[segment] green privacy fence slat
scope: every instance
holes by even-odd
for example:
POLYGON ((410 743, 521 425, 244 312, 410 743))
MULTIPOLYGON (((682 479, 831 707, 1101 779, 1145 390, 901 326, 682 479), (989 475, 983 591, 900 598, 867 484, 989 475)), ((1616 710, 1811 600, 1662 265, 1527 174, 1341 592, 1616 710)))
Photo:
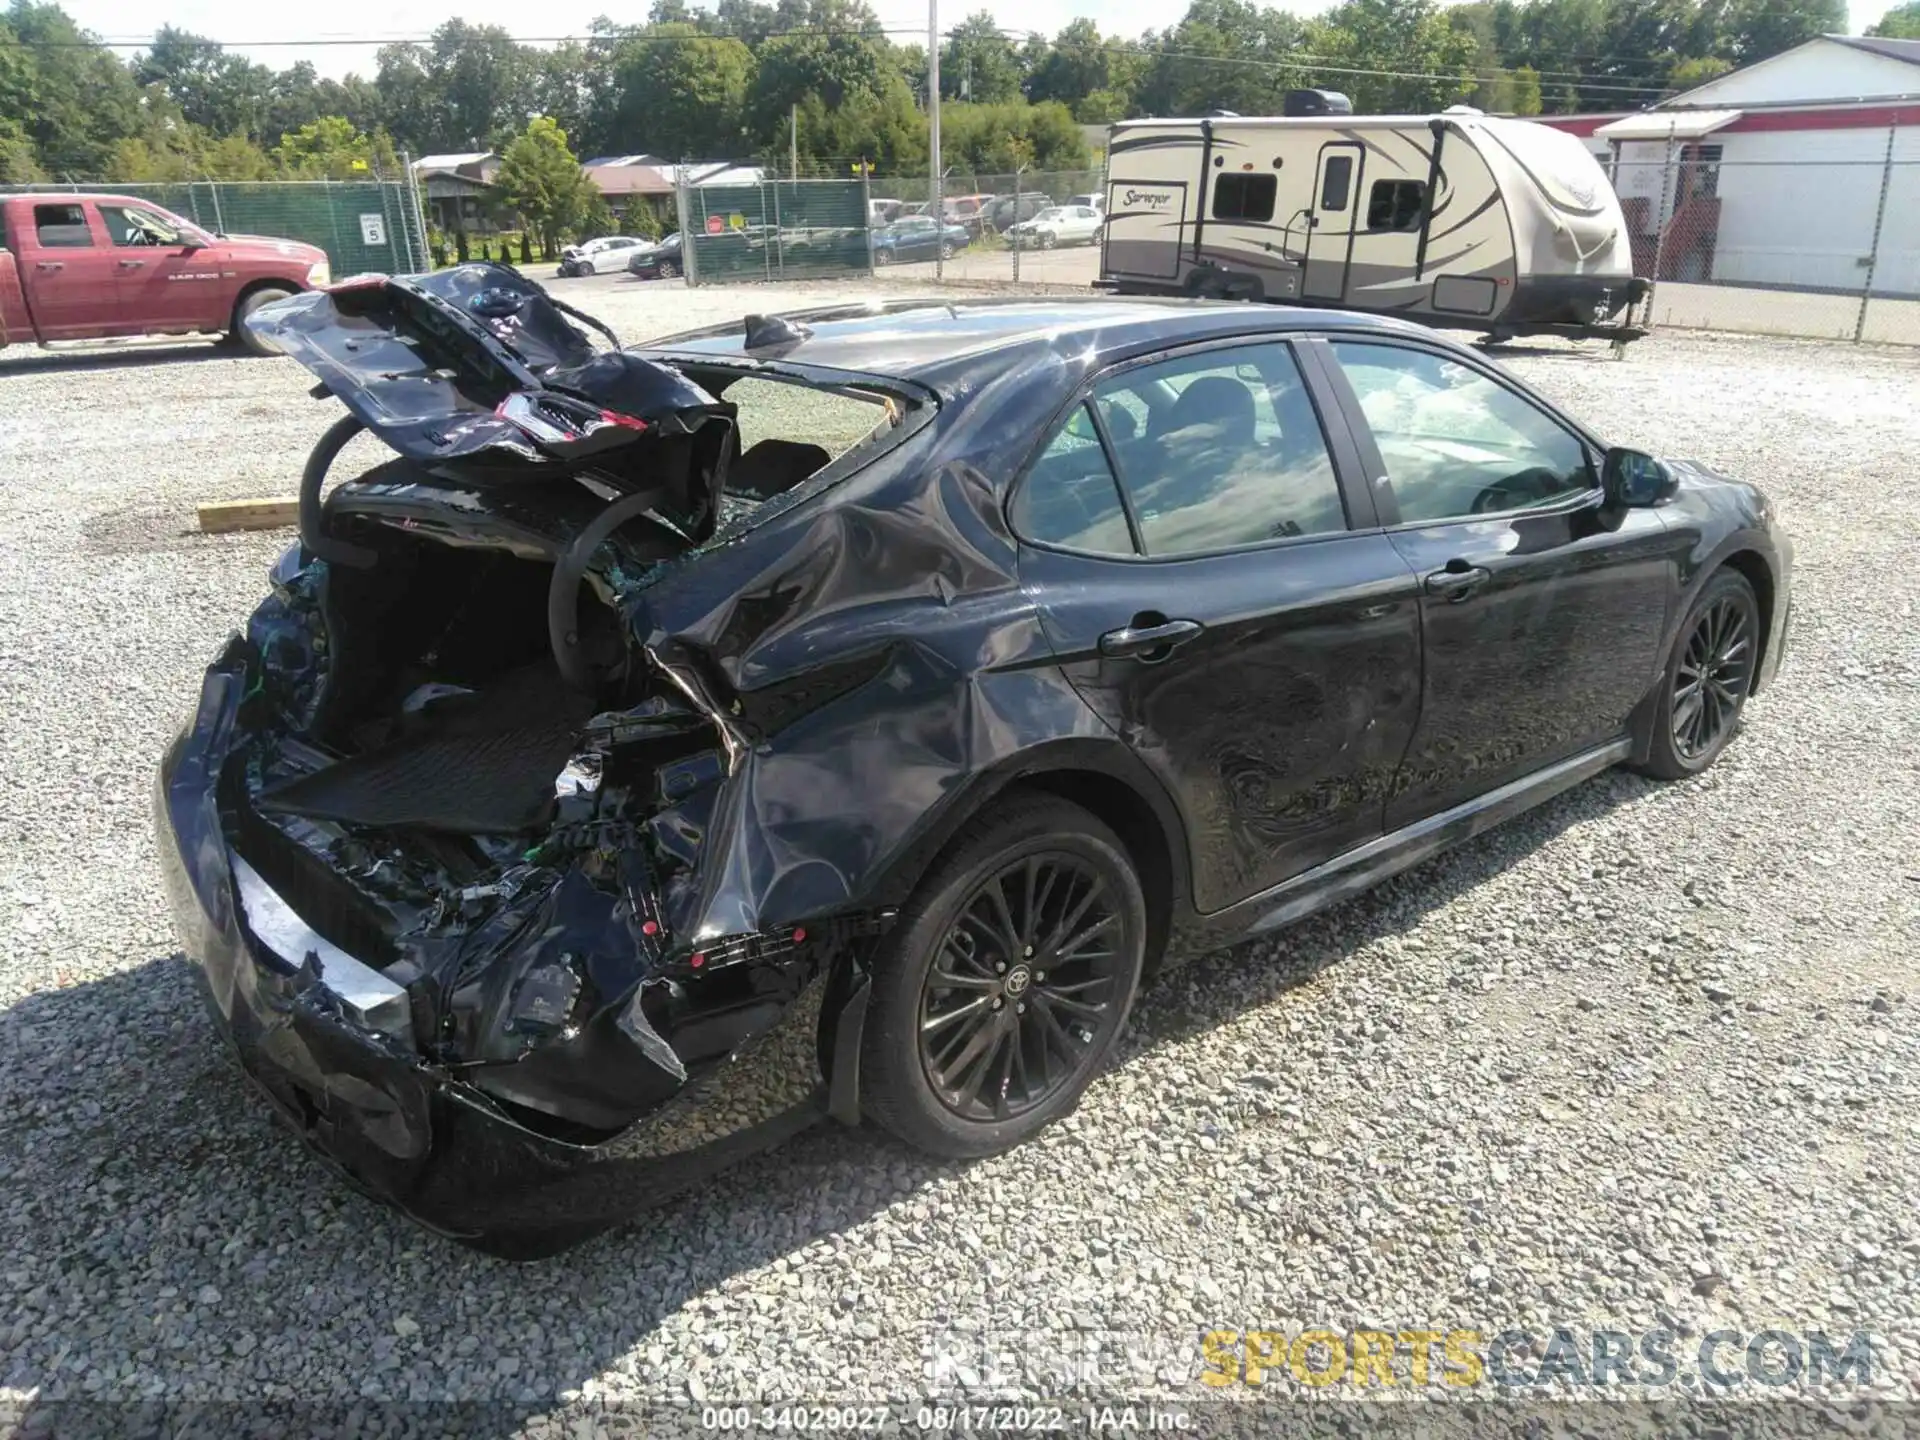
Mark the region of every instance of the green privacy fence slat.
POLYGON ((142 199, 193 221, 204 229, 234 235, 247 234, 302 241, 326 250, 335 279, 362 272, 411 273, 429 269, 428 253, 417 210, 407 184, 401 181, 357 182, 198 182, 187 184, 147 184, 9 187, 15 192, 74 193, 112 193, 142 199))
POLYGON ((870 267, 865 190, 860 181, 777 181, 754 185, 689 187, 685 193, 687 224, 694 253, 692 272, 701 284, 768 280, 822 278, 868 273, 870 267))

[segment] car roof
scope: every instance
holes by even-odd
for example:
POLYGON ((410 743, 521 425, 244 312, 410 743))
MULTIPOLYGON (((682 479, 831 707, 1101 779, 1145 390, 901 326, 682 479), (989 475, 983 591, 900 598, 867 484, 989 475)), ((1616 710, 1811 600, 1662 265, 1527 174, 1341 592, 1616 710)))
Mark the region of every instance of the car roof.
MULTIPOLYGON (((804 324, 811 334, 779 347, 778 363, 917 381, 937 391, 968 362, 990 352, 1045 345, 1091 355, 1099 363, 1139 349, 1241 334, 1271 334, 1330 329, 1430 335, 1423 327, 1381 316, 1244 303, 1146 297, 1058 296, 891 300, 782 312, 782 318, 804 324)), ((645 352, 751 361, 769 358, 747 352, 745 323, 737 321, 664 337, 637 348, 645 352)))

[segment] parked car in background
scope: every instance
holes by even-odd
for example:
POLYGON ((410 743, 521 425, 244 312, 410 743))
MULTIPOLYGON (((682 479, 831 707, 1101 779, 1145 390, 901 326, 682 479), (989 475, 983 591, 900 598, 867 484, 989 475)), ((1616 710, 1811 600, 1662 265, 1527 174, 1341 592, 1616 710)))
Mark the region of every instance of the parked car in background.
POLYGON ((579 246, 569 247, 564 251, 557 273, 562 277, 589 275, 605 271, 616 271, 624 266, 634 250, 654 244, 644 237, 609 236, 590 240, 579 246))
POLYGON ((868 203, 868 225, 882 225, 890 223, 901 215, 904 209, 904 202, 893 199, 870 199, 868 203))
POLYGON ((1105 208, 1105 196, 1095 193, 1069 195, 1061 204, 1068 206, 1086 206, 1104 214, 1105 208))
POLYGON ((1016 223, 1027 220, 1056 203, 1044 192, 1022 192, 1017 195, 997 196, 987 211, 987 226, 996 233, 1003 232, 1016 223))
POLYGON ((216 235, 150 202, 108 194, 41 194, 0 197, 0 346, 150 335, 222 334, 253 354, 273 353, 243 324, 247 316, 263 305, 330 282, 330 263, 324 250, 302 242, 265 237, 216 235))
POLYGON ((1006 234, 1009 244, 1018 236, 1019 243, 1040 248, 1051 248, 1064 245, 1097 243, 1103 222, 1101 213, 1089 206, 1057 206, 1041 211, 1031 219, 1010 227, 1006 234))
POLYGON ((673 279, 683 273, 682 237, 679 232, 672 232, 658 242, 633 251, 628 256, 626 267, 629 274, 642 279, 673 279))
POLYGON ((943 216, 950 223, 964 227, 970 238, 978 238, 986 225, 986 209, 997 197, 986 194, 975 194, 963 196, 949 197, 943 201, 943 216))
POLYGON ((881 265, 931 259, 937 256, 947 259, 970 243, 972 236, 966 227, 952 222, 939 226, 927 215, 904 217, 894 223, 871 232, 870 243, 874 264, 881 265))

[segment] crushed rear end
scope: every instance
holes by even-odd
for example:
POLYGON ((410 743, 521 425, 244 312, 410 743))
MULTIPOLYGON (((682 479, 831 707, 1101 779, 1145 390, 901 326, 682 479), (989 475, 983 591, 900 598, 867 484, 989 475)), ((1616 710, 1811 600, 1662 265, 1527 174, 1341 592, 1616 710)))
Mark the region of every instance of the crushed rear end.
POLYGON ((648 647, 644 594, 651 580, 710 540, 740 501, 725 486, 739 453, 735 409, 667 365, 592 345, 562 307, 509 269, 475 264, 411 280, 371 280, 295 297, 258 313, 257 332, 310 369, 349 412, 320 442, 302 485, 301 540, 273 570, 272 593, 208 671, 196 716, 164 759, 155 802, 163 863, 184 946, 204 971, 217 1019, 275 1109, 358 1185, 445 1233, 518 1257, 558 1249, 817 1117, 828 1102, 817 1049, 838 963, 887 922, 875 912, 829 913, 769 930, 725 873, 748 852, 738 812, 744 735, 697 665, 648 647), (329 468, 362 430, 395 456, 321 495, 329 468))

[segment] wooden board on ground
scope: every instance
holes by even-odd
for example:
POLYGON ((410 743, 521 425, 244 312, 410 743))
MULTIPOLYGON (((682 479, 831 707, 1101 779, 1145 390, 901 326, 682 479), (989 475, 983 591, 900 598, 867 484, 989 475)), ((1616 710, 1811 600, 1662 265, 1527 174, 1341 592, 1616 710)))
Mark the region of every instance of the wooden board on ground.
POLYGON ((278 528, 298 524, 298 499, 243 499, 203 503, 196 508, 201 532, 210 533, 278 528))

